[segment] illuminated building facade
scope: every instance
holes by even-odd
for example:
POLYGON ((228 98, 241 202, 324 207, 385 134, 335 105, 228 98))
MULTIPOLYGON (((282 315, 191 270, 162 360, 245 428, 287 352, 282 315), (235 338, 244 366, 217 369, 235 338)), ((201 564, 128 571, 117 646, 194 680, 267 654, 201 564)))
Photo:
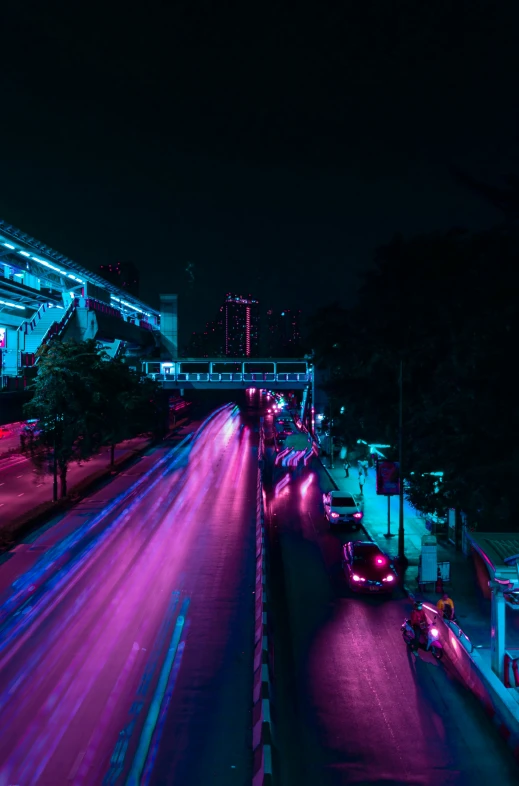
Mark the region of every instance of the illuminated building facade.
POLYGON ((131 262, 118 262, 114 264, 101 265, 99 268, 100 275, 107 281, 135 296, 139 295, 140 276, 137 267, 131 262))
POLYGON ((227 293, 223 308, 224 318, 225 355, 232 357, 257 357, 259 353, 259 302, 250 295, 244 296, 227 293))

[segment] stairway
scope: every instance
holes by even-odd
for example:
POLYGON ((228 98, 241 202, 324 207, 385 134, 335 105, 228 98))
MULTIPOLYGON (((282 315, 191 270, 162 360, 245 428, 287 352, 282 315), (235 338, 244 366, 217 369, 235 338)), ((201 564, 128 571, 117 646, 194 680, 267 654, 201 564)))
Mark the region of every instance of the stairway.
POLYGON ((103 348, 108 355, 112 359, 117 357, 122 348, 122 340, 117 339, 110 344, 107 343, 103 345, 103 348))
POLYGON ((27 333, 25 339, 25 352, 34 353, 37 351, 43 338, 52 324, 61 320, 64 314, 64 310, 53 307, 47 309, 42 313, 41 317, 37 322, 34 328, 27 333))

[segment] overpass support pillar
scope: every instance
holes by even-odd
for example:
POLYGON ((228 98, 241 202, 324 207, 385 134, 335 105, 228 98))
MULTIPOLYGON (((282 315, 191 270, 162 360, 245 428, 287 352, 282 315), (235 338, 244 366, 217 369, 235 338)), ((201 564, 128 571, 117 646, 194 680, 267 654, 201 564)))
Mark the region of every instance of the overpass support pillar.
POLYGON ((178 321, 177 298, 177 294, 160 294, 161 323, 161 332, 163 342, 172 360, 178 359, 178 321))

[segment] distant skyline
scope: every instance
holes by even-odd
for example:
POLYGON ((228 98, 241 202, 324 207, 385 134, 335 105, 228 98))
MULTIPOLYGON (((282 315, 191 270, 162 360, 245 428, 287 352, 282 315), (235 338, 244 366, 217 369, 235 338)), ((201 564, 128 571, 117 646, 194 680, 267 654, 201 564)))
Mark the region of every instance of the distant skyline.
POLYGON ((500 218, 495 210, 451 178, 451 165, 493 181, 519 169, 515 77, 519 64, 515 35, 519 22, 519 3, 482 3, 445 8, 421 3, 402 15, 381 1, 293 15, 278 8, 271 18, 267 8, 253 18, 250 8, 195 10, 164 4, 148 15, 105 9, 102 25, 97 15, 80 10, 74 15, 40 6, 9 4, 4 10, 0 79, 4 111, 0 132, 2 156, 1 216, 94 271, 118 260, 132 260, 141 272, 141 299, 158 308, 160 291, 178 293, 181 344, 215 312, 225 291, 251 292, 274 308, 301 307, 306 315, 337 298, 347 305, 355 300, 359 275, 369 268, 375 248, 400 231, 407 235, 459 226, 475 229, 487 228, 500 218))
POLYGON ((227 293, 221 305, 213 319, 206 319, 201 329, 192 331, 185 343, 180 346, 182 356, 205 357, 231 356, 292 357, 298 356, 302 350, 302 310, 297 308, 276 309, 262 303, 251 294, 246 296, 227 293), (247 323, 246 310, 250 311, 247 323))

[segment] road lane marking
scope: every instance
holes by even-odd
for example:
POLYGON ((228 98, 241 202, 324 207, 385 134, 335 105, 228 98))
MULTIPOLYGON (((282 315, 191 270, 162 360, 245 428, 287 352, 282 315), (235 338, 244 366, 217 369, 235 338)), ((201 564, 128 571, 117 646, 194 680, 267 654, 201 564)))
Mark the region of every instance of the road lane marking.
POLYGON ((24 495, 24 492, 21 493, 16 496, 20 497, 24 495))
POLYGON ((141 780, 140 786, 148 786, 152 775, 163 732, 164 727, 172 696, 174 691, 184 652, 188 630, 191 621, 187 620, 184 627, 183 635, 178 647, 168 682, 167 690, 161 705, 160 713, 156 727, 153 735, 152 742, 147 758, 141 780))
POLYGON ((166 657, 160 674, 158 684, 148 712, 132 767, 125 786, 140 786, 142 774, 148 758, 148 754, 154 731, 157 724, 162 703, 165 695, 179 645, 185 622, 185 616, 188 610, 190 599, 186 598, 183 603, 177 619, 166 657))

